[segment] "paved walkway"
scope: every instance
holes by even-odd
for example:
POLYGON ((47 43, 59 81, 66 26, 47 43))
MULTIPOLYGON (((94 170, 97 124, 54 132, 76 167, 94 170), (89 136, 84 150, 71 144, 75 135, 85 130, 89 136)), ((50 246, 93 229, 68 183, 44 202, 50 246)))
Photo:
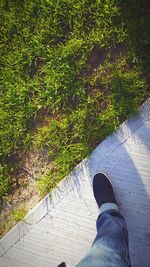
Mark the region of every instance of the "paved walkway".
POLYGON ((98 214, 98 209, 94 200, 91 188, 92 178, 95 173, 100 172, 104 172, 108 174, 111 179, 120 207, 121 212, 125 217, 129 229, 130 253, 133 267, 150 267, 150 100, 143 105, 142 110, 136 118, 125 123, 120 127, 119 131, 108 138, 97 147, 93 152, 90 159, 86 159, 80 163, 72 173, 63 181, 59 184, 58 188, 44 198, 27 216, 24 221, 17 224, 0 242, 0 267, 55 267, 62 261, 66 261, 68 267, 74 267, 81 258, 85 255, 93 240, 96 233, 95 228, 95 221, 98 214))

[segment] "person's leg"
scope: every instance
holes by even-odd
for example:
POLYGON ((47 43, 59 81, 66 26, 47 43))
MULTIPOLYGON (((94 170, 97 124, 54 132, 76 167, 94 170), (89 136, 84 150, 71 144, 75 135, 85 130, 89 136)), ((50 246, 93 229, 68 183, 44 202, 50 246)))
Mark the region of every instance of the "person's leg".
POLYGON ((117 203, 113 191, 111 184, 107 177, 103 174, 98 174, 94 177, 93 184, 93 189, 95 198, 100 209, 100 214, 97 220, 97 235, 94 241, 92 246, 87 255, 76 267, 129 267, 130 263, 128 247, 128 234, 125 222, 123 218, 119 213, 117 203))

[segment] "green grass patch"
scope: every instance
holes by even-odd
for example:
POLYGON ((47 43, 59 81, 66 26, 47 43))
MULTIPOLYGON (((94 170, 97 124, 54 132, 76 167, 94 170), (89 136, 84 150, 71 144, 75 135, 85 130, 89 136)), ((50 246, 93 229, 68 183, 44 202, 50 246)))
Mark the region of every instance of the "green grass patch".
POLYGON ((16 209, 13 209, 13 210, 7 213, 3 214, 2 218, 0 220, 0 238, 2 238, 2 236, 8 232, 12 227, 13 226, 20 221, 24 220, 25 214, 26 216, 27 210, 26 211, 25 207, 21 206, 16 209))
POLYGON ((13 211, 12 216, 13 214, 13 219, 17 222, 18 222, 24 219, 25 215, 26 215, 26 211, 25 208, 18 208, 18 209, 13 211))
POLYGON ((150 16, 147 10, 149 6, 148 1, 122 1, 116 0, 98 1, 80 0, 22 1, 13 1, 1 0, 2 37, 1 44, 1 74, 2 84, 0 94, 0 158, 1 162, 0 173, 0 200, 14 188, 12 176, 17 175, 17 170, 21 163, 20 158, 23 153, 31 148, 47 149, 51 162, 51 168, 39 179, 38 184, 43 195, 50 190, 85 157, 108 135, 118 128, 119 124, 127 118, 136 114, 140 105, 148 96, 150 56, 149 52, 150 42, 149 26, 150 16), (37 122, 42 121, 47 116, 47 124, 39 127, 37 122))

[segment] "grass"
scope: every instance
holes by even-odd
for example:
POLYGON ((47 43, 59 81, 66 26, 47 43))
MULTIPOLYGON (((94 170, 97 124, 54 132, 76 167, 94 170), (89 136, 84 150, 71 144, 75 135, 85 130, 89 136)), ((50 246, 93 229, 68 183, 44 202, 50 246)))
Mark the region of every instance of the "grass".
POLYGON ((22 206, 18 207, 17 209, 13 210, 6 215, 4 215, 4 216, 0 221, 0 237, 1 237, 8 232, 10 228, 18 222, 24 220, 24 218, 27 212, 25 208, 22 206))
POLYGON ((24 219, 24 218, 26 214, 26 212, 25 208, 19 208, 16 210, 14 210, 12 214, 15 221, 18 222, 24 219))
POLYGON ((41 150, 47 148, 51 162, 51 167, 37 182, 42 196, 50 190, 85 157, 108 135, 118 128, 119 124, 127 118, 135 115, 140 105, 149 95, 148 87, 150 78, 150 24, 149 1, 129 0, 125 2, 120 0, 79 0, 23 1, 1 0, 2 37, 1 44, 1 74, 2 84, 0 94, 0 138, 1 142, 0 157, 0 201, 11 191, 15 189, 19 182, 14 185, 13 176, 18 180, 17 171, 21 163, 20 158, 26 151, 35 147, 41 150), (43 126, 37 126, 37 122, 46 118, 47 124, 43 126))

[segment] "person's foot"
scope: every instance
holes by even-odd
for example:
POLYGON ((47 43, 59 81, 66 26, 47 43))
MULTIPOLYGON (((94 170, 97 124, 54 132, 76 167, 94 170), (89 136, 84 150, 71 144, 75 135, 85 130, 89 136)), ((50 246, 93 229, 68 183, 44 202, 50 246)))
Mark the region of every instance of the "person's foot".
POLYGON ((102 204, 107 203, 113 203, 117 205, 117 202, 114 195, 113 188, 109 179, 106 175, 102 173, 99 173, 95 175, 93 179, 93 190, 94 196, 99 207, 100 208, 102 204))

